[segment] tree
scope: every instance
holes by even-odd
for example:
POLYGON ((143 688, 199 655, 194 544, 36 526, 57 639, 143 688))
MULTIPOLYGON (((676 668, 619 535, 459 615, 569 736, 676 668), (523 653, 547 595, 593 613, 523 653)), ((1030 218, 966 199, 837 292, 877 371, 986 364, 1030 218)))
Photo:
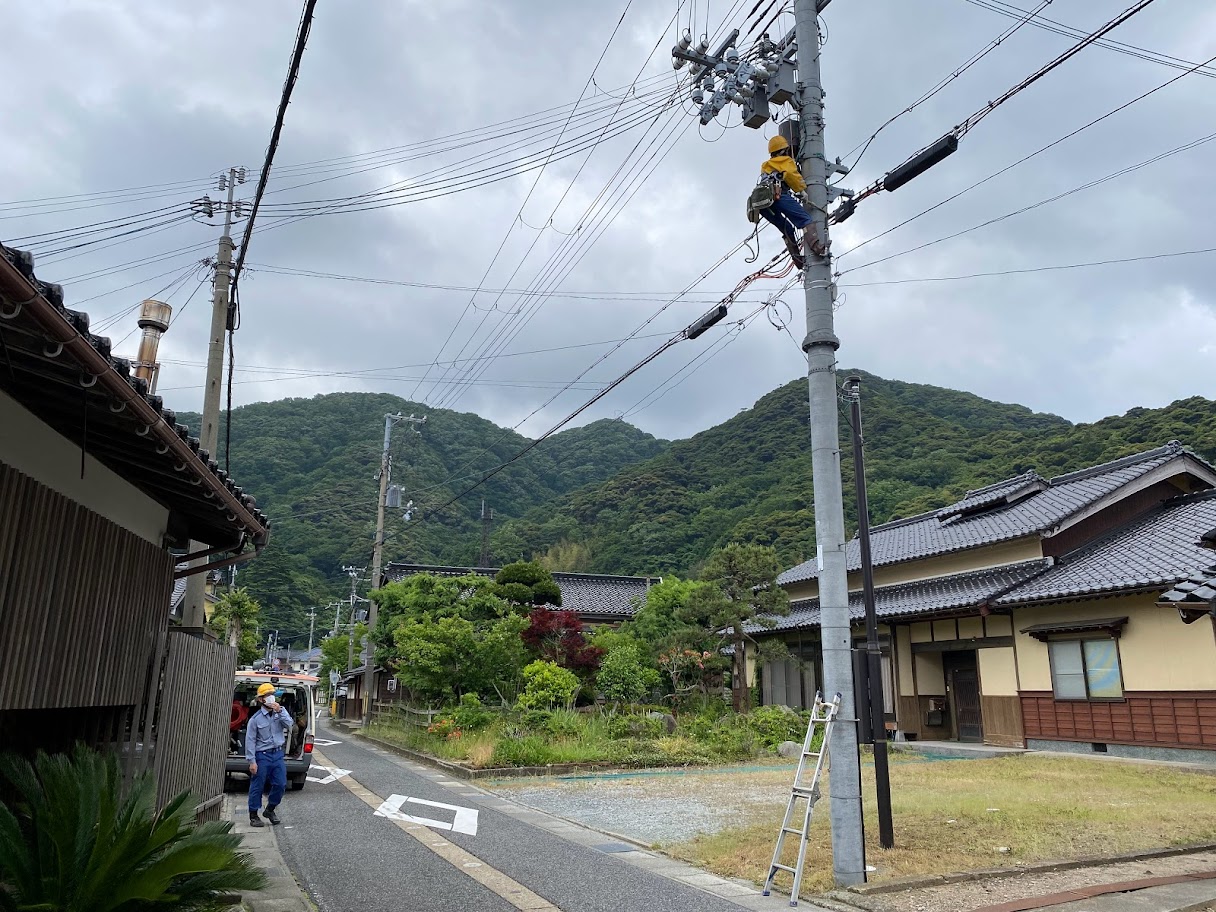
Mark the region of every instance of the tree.
POLYGON ((568 669, 579 671, 592 671, 598 667, 603 650, 587 643, 583 633, 583 625, 575 611, 555 611, 545 607, 537 607, 528 615, 528 627, 522 633, 523 640, 535 656, 568 669))
POLYGON ((607 700, 634 703, 642 700, 660 681, 660 675, 656 669, 645 663, 639 645, 630 639, 620 637, 605 653, 596 676, 597 687, 607 700))
POLYGON ((242 586, 228 592, 220 598, 208 623, 214 633, 229 644, 238 648, 238 665, 251 665, 262 654, 254 634, 261 610, 259 603, 242 586))
POLYGON ((525 609, 531 606, 548 605, 560 607, 562 603, 560 589, 554 581, 551 572, 535 562, 520 562, 505 565, 494 578, 498 586, 497 595, 525 609))
MULTIPOLYGON (((337 671, 341 674, 348 670, 348 659, 350 652, 348 645, 349 639, 347 633, 322 639, 320 646, 322 658, 320 671, 322 678, 328 678, 330 671, 337 671)), ((365 625, 358 623, 355 629, 356 642, 361 642, 367 631, 365 625)))
POLYGON ((156 810, 156 785, 151 773, 141 773, 125 784, 115 754, 99 754, 79 745, 71 756, 39 753, 33 763, 11 755, 0 758, 0 773, 6 781, 0 792, 12 800, 0 807, 0 910, 94 910, 98 912, 133 912, 137 910, 209 910, 219 908, 224 894, 262 888, 267 880, 250 855, 239 852, 241 837, 231 832, 231 821, 194 823, 194 800, 184 791, 156 810))
POLYGON ((581 685, 578 677, 574 673, 551 662, 536 659, 522 670, 526 685, 518 700, 518 704, 521 709, 550 709, 556 706, 568 708, 572 705, 581 685))
POLYGON ((781 567, 776 551, 772 547, 731 543, 711 556, 702 573, 702 579, 707 585, 696 588, 683 611, 684 617, 707 630, 723 631, 734 647, 732 692, 734 709, 742 714, 750 709, 750 692, 747 683, 746 644, 754 641, 743 628, 750 622, 770 627, 775 624, 774 616, 789 615, 788 594, 776 584, 781 567))
POLYGON ((580 572, 585 573, 590 569, 592 557, 590 548, 586 543, 563 538, 549 548, 537 561, 541 566, 550 571, 580 572))

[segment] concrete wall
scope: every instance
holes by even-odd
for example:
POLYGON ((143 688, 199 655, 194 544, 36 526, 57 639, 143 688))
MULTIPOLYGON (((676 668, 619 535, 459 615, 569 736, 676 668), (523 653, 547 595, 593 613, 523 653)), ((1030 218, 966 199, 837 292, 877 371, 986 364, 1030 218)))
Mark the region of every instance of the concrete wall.
POLYGON ((85 477, 81 478, 81 452, 79 446, 58 434, 4 392, 0 392, 0 461, 150 543, 161 547, 167 529, 168 510, 138 490, 91 456, 85 455, 85 477))
POLYGON ((1065 618, 1072 620, 1129 617, 1118 643, 1124 691, 1191 691, 1216 690, 1216 639, 1211 625, 1200 622, 1190 625, 1183 624, 1175 610, 1156 607, 1154 593, 1015 609, 1013 620, 1021 691, 1050 692, 1052 688, 1047 644, 1019 632, 1024 628, 1065 618))

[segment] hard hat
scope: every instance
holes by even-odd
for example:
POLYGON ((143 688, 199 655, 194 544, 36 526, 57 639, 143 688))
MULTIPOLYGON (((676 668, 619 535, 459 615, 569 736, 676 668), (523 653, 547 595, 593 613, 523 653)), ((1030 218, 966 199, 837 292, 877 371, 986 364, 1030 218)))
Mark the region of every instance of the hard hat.
POLYGON ((768 143, 768 150, 770 154, 775 154, 789 148, 789 144, 785 137, 779 135, 771 137, 768 143))
POLYGON ((261 697, 274 694, 276 689, 274 685, 269 683, 262 683, 257 690, 257 696, 261 697))

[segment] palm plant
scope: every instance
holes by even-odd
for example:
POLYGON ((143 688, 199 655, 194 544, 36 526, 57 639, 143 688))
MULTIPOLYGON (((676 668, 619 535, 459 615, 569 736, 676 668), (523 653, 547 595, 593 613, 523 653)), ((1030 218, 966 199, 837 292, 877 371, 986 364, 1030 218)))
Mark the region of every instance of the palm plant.
POLYGON ((150 773, 140 774, 125 791, 116 757, 78 746, 71 755, 39 753, 33 764, 14 756, 0 757, 0 774, 6 781, 3 793, 13 799, 0 806, 0 912, 147 912, 153 910, 209 910, 219 907, 228 892, 261 889, 266 877, 253 866, 250 855, 239 852, 241 837, 232 833, 230 821, 195 824, 189 793, 179 794, 158 812, 155 805, 155 781, 150 773))

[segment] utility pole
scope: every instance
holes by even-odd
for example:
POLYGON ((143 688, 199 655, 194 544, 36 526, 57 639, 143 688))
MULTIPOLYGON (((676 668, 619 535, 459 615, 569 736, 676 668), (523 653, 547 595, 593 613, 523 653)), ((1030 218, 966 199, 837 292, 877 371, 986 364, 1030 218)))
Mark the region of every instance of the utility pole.
MULTIPOLYGON (((385 414, 385 423, 377 505, 377 518, 373 554, 371 586, 379 589, 383 552, 386 498, 391 474, 391 457, 390 452, 392 427, 397 423, 403 421, 413 425, 425 424, 426 417, 418 418, 412 415, 385 414)), ((363 723, 366 727, 370 721, 372 691, 374 687, 374 665, 370 635, 377 622, 377 603, 372 599, 369 609, 368 633, 365 650, 366 654, 364 678, 363 723)))
POLYGON ((331 635, 336 637, 340 628, 340 612, 342 604, 342 600, 338 600, 333 603, 335 608, 335 616, 333 628, 331 635))
MULTIPOLYGON (((243 215, 243 204, 235 202, 233 198, 236 184, 245 182, 245 168, 231 168, 219 180, 218 189, 227 191, 227 201, 224 205, 225 225, 219 241, 213 285, 213 307, 207 361, 200 441, 200 447, 216 459, 220 397, 222 382, 224 338, 227 322, 229 288, 233 246, 231 231, 234 214, 239 217, 243 215)), ((187 577, 187 587, 183 605, 182 627, 201 627, 205 622, 205 573, 187 577)), ((214 205, 205 197, 197 206, 202 213, 209 216, 214 213, 214 205)), ((191 553, 205 549, 205 545, 193 541, 190 546, 191 553)), ((204 563, 207 558, 201 558, 194 566, 204 563)))
POLYGON ((316 608, 310 608, 310 628, 308 644, 308 651, 310 654, 313 647, 314 632, 316 613, 316 608))
POLYGON ((894 841, 888 756, 885 720, 881 657, 874 591, 864 453, 860 401, 860 377, 852 376, 846 379, 844 391, 850 407, 853 458, 858 517, 858 533, 861 555, 867 639, 866 648, 868 667, 868 696, 871 738, 875 768, 875 783, 880 839, 882 848, 894 848, 894 841))
POLYGON ((809 404, 824 685, 828 696, 841 695, 840 726, 829 745, 830 777, 830 814, 835 884, 845 887, 866 881, 858 741, 852 671, 850 622, 837 411, 838 401, 835 354, 840 344, 834 330, 834 293, 828 244, 827 206, 829 202, 828 173, 825 144, 818 13, 830 0, 794 0, 798 74, 797 96, 802 140, 798 150, 799 166, 807 184, 813 228, 826 251, 823 257, 806 248, 803 281, 806 302, 807 334, 802 346, 808 357, 809 404))
POLYGON ((351 589, 349 605, 348 626, 348 655, 347 672, 354 669, 354 653, 353 648, 355 628, 354 608, 357 595, 357 589, 358 579, 365 569, 351 566, 346 566, 341 569, 351 577, 351 589))
POLYGON ((487 515, 485 499, 483 497, 482 501, 481 518, 482 526, 481 549, 479 559, 479 568, 486 568, 490 566, 490 554, 489 549, 490 531, 493 518, 493 512, 491 509, 487 515))

